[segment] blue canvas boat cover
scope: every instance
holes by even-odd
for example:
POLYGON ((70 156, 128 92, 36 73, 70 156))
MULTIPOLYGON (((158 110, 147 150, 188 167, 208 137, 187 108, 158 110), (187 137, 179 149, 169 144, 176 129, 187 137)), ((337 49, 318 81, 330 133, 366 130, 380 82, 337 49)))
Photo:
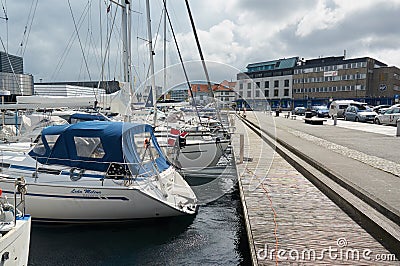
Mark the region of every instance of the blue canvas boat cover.
POLYGON ((105 116, 98 114, 80 113, 74 113, 69 117, 68 122, 70 124, 76 123, 76 121, 80 122, 87 121, 91 121, 95 120, 102 121, 107 121, 110 120, 105 117, 105 116))
POLYGON ((51 126, 43 129, 41 137, 35 148, 30 151, 29 155, 34 158, 40 163, 49 165, 53 164, 60 165, 64 165, 86 170, 107 171, 111 163, 123 164, 127 166, 133 175, 139 174, 144 175, 154 175, 157 171, 161 172, 168 168, 170 164, 167 161, 165 156, 162 152, 153 133, 152 127, 147 124, 139 124, 123 122, 97 121, 90 121, 69 125, 61 125, 51 126), (150 145, 145 147, 143 140, 149 141, 150 145), (149 158, 149 152, 152 152, 149 158))

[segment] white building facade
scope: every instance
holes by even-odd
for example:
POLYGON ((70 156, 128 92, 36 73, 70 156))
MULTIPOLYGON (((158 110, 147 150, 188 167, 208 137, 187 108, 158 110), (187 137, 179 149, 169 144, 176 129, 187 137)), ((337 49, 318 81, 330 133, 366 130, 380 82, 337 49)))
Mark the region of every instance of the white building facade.
POLYGON ((238 74, 237 81, 236 90, 242 98, 245 101, 249 104, 251 108, 258 109, 266 109, 270 108, 274 109, 278 108, 287 109, 291 109, 293 101, 292 87, 293 83, 293 75, 294 67, 297 65, 298 57, 294 57, 287 59, 282 59, 265 62, 250 64, 247 67, 247 71, 238 74))

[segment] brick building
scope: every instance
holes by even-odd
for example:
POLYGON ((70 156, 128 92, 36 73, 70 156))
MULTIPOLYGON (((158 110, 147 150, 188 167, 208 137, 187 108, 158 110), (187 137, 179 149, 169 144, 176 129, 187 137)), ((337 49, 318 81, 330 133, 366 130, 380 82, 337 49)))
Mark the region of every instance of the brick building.
POLYGON ((328 105, 331 101, 339 99, 351 99, 368 103, 372 105, 385 104, 391 104, 399 102, 400 88, 400 68, 393 66, 388 66, 384 63, 369 57, 347 59, 343 56, 333 56, 306 60, 296 57, 251 64, 247 65, 247 71, 237 74, 237 81, 236 90, 240 95, 251 107, 260 109, 269 107, 287 109, 299 106, 310 107, 316 105, 328 105))
POLYGON ((390 104, 394 102, 394 98, 399 88, 400 84, 399 80, 400 72, 397 67, 389 67, 385 64, 375 59, 367 57, 349 59, 345 59, 343 55, 338 57, 327 57, 308 60, 302 62, 295 68, 293 78, 293 92, 294 106, 302 106, 309 107, 313 105, 328 105, 330 101, 338 99, 351 99, 366 102, 373 105, 378 104, 390 104))

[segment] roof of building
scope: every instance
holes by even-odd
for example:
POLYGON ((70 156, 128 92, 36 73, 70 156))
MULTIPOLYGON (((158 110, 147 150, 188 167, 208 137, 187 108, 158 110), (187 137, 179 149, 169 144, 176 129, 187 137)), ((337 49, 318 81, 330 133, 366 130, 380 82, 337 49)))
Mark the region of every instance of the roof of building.
POLYGON ((286 58, 275 60, 263 62, 248 64, 246 68, 248 72, 265 71, 271 70, 286 69, 295 67, 299 59, 299 57, 293 57, 291 58, 286 58))
POLYGON ((375 65, 382 66, 387 66, 386 64, 375 59, 368 57, 363 57, 347 59, 346 60, 344 56, 332 56, 328 57, 323 57, 311 59, 306 60, 304 64, 297 67, 300 68, 306 68, 320 66, 351 63, 358 62, 365 62, 369 59, 375 60, 374 61, 375 65))
POLYGON ((221 85, 213 87, 213 91, 235 91, 233 90, 235 89, 231 88, 221 85))
POLYGON ((65 85, 78 86, 94 88, 98 88, 105 89, 107 94, 108 93, 112 93, 117 91, 120 90, 119 82, 115 80, 111 80, 111 81, 74 81, 54 82, 43 82, 35 83, 35 87, 37 85, 65 85))

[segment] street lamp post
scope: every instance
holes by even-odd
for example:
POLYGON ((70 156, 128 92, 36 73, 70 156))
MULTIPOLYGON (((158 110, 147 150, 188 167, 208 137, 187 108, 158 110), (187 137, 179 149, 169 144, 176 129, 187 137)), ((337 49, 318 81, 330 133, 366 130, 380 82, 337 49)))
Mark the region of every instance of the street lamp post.
POLYGON ((300 70, 302 71, 302 84, 303 96, 303 100, 304 102, 306 97, 305 96, 304 79, 304 69, 300 70))

